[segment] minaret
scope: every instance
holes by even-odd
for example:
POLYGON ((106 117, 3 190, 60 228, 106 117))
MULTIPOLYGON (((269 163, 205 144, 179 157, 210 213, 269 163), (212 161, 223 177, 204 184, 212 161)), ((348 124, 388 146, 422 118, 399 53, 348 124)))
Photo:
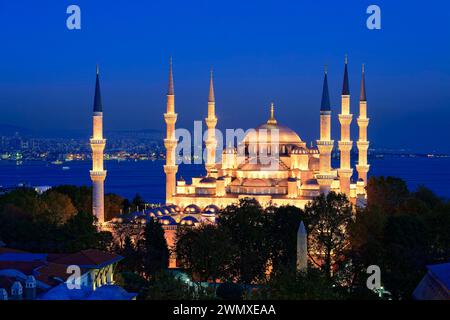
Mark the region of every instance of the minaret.
POLYGON ((369 166, 367 162, 367 153, 369 145, 369 141, 367 141, 367 129, 369 122, 369 118, 367 118, 367 106, 365 86, 365 78, 364 63, 362 66, 362 77, 361 81, 360 102, 360 107, 359 116, 357 122, 359 129, 359 138, 357 142, 358 154, 358 164, 356 167, 358 174, 358 178, 363 180, 365 186, 367 183, 367 174, 369 170, 369 166))
POLYGON ((216 158, 216 154, 217 142, 215 136, 215 128, 217 123, 217 119, 215 113, 215 102, 213 80, 213 72, 211 68, 210 77, 210 82, 208 102, 208 114, 205 120, 208 129, 207 133, 206 146, 206 167, 207 175, 212 177, 217 178, 216 158))
POLYGON ((164 139, 164 143, 166 150, 166 163, 164 166, 164 171, 166 175, 166 203, 172 203, 172 198, 176 191, 176 175, 178 167, 175 163, 175 152, 177 144, 177 140, 175 136, 175 124, 177 119, 177 115, 175 112, 175 100, 173 80, 172 65, 172 59, 170 59, 169 78, 169 83, 167 95, 167 99, 166 114, 165 112, 164 117, 166 124, 166 139, 164 139))
POLYGON ((327 76, 327 69, 325 65, 322 98, 320 112, 320 140, 317 140, 317 145, 320 155, 319 161, 320 159, 319 173, 316 177, 319 184, 321 193, 327 194, 330 190, 332 181, 334 180, 334 176, 331 173, 331 155, 334 144, 334 142, 331 138, 331 112, 327 76))
POLYGON ((96 83, 94 99, 93 114, 93 134, 90 143, 92 151, 92 169, 90 172, 90 176, 93 184, 92 207, 93 214, 97 219, 97 223, 100 225, 105 222, 104 207, 104 181, 107 173, 103 165, 104 158, 103 154, 105 147, 106 141, 103 137, 103 113, 101 96, 100 92, 99 75, 99 69, 97 65, 96 79, 96 83))
POLYGON ((297 234, 297 261, 296 265, 297 267, 297 271, 301 271, 303 272, 307 271, 307 260, 308 262, 307 253, 308 255, 307 246, 307 235, 305 227, 303 221, 301 221, 297 234))
POLYGON ((348 67, 347 69, 348 62, 347 55, 345 58, 345 65, 343 86, 341 98, 341 114, 339 114, 339 119, 341 127, 341 139, 338 143, 339 148, 340 152, 340 169, 339 167, 338 172, 340 183, 340 191, 344 193, 348 196, 350 195, 350 179, 352 175, 353 171, 350 165, 350 151, 351 151, 353 142, 350 139, 350 125, 352 121, 352 116, 353 116, 350 112, 350 96, 348 74, 348 67))

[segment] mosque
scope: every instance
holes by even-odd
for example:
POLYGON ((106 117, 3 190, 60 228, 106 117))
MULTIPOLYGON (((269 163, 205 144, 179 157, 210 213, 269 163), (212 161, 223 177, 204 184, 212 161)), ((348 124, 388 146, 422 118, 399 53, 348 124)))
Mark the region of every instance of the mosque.
POLYGON ((205 161, 206 176, 193 178, 190 184, 180 178, 176 179, 177 167, 175 162, 177 141, 175 137, 175 127, 176 121, 174 83, 171 63, 170 65, 166 112, 164 116, 167 130, 164 142, 166 149, 166 163, 164 170, 166 177, 166 203, 183 208, 190 206, 200 210, 213 205, 219 208, 238 202, 240 198, 251 197, 259 201, 262 206, 274 205, 278 206, 291 205, 303 208, 307 203, 320 194, 332 191, 345 193, 352 203, 363 206, 366 198, 365 189, 369 167, 367 160, 367 152, 369 144, 367 140, 367 128, 368 124, 364 72, 364 65, 362 74, 358 123, 359 129, 359 139, 357 145, 359 156, 356 168, 358 178, 356 183, 352 183, 353 170, 350 163, 350 154, 353 144, 350 137, 350 127, 353 116, 350 112, 350 96, 347 57, 345 63, 341 103, 341 111, 338 117, 341 127, 341 134, 338 146, 340 153, 340 168, 331 168, 331 155, 334 145, 331 135, 332 112, 330 107, 327 74, 325 69, 320 114, 320 136, 315 147, 308 147, 296 132, 278 122, 275 117, 273 103, 270 109, 270 116, 267 121, 248 132, 236 148, 228 147, 223 150, 221 163, 216 161, 216 149, 217 143, 214 130, 218 120, 215 113, 215 99, 212 73, 211 73, 206 123, 207 127, 206 151, 207 157, 205 161), (267 161, 262 161, 260 155, 264 155, 267 161))
MULTIPOLYGON (((341 99, 341 108, 338 118, 341 127, 340 138, 337 144, 340 157, 340 164, 338 168, 331 167, 331 155, 335 144, 331 136, 332 113, 329 95, 327 73, 325 68, 320 109, 320 134, 315 147, 306 144, 295 131, 279 123, 276 118, 274 104, 270 108, 270 117, 266 122, 247 132, 243 139, 237 143, 237 147, 230 146, 223 149, 221 160, 216 161, 217 143, 215 130, 218 120, 216 116, 213 76, 211 71, 206 122, 207 128, 205 170, 207 175, 200 177, 194 177, 189 184, 181 177, 177 177, 176 151, 178 140, 175 135, 175 126, 178 116, 175 110, 175 97, 172 61, 170 63, 166 111, 164 115, 166 126, 166 136, 164 143, 166 150, 166 161, 164 168, 166 179, 166 203, 163 207, 132 215, 132 220, 140 219, 157 218, 165 225, 188 224, 196 224, 200 222, 213 222, 218 211, 225 206, 239 202, 240 198, 253 197, 264 207, 290 205, 302 208, 310 201, 322 193, 326 194, 331 191, 345 193, 350 201, 357 206, 364 206, 366 201, 366 186, 369 167, 367 156, 369 144, 367 140, 367 130, 368 124, 364 64, 362 70, 358 119, 359 137, 356 143, 358 151, 358 159, 355 174, 350 161, 350 155, 353 145, 350 136, 350 127, 353 117, 350 110, 350 95, 348 69, 348 61, 346 56, 341 99), (356 182, 352 182, 352 177, 357 175, 356 182)), ((93 120, 93 135, 90 141, 93 154, 93 166, 90 173, 93 184, 93 212, 100 224, 105 222, 104 211, 104 182, 106 175, 103 165, 103 153, 106 141, 103 136, 103 113, 101 100, 98 69, 97 71, 93 120)))

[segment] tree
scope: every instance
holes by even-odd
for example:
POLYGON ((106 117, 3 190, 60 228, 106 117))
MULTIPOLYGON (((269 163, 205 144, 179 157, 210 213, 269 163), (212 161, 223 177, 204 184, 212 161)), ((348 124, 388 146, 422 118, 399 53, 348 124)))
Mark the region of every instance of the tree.
POLYGON ((307 273, 294 271, 284 273, 271 278, 265 286, 261 290, 257 291, 254 298, 261 299, 284 300, 330 300, 343 299, 343 297, 335 287, 335 284, 327 277, 323 273, 316 269, 311 269, 307 273))
POLYGON ((138 253, 129 236, 126 236, 124 242, 123 247, 121 247, 119 251, 120 253, 124 258, 124 262, 120 264, 120 268, 129 272, 139 272, 142 268, 140 258, 138 253))
POLYGON ((138 245, 141 253, 142 259, 143 271, 146 276, 150 276, 159 271, 167 269, 169 261, 169 251, 162 226, 158 221, 152 219, 147 222, 145 228, 143 238, 138 245))
POLYGON ((67 195, 71 200, 77 211, 80 212, 92 213, 92 187, 83 186, 65 185, 59 185, 61 186, 52 187, 51 191, 55 191, 61 194, 67 195))
POLYGON ((143 298, 147 300, 197 300, 199 299, 204 300, 213 298, 213 291, 192 282, 187 282, 176 276, 172 273, 168 271, 161 271, 154 274, 150 280, 148 286, 143 293, 143 298))
POLYGON ((255 199, 241 199, 238 205, 230 205, 223 210, 218 220, 218 227, 226 230, 230 234, 231 240, 237 247, 231 264, 227 270, 227 277, 247 285, 255 281, 264 279, 268 267, 270 255, 270 237, 269 218, 260 205, 255 199))
POLYGON ((72 218, 77 212, 76 208, 73 205, 71 200, 69 196, 57 192, 50 189, 49 191, 45 192, 42 198, 45 206, 44 212, 45 218, 52 223, 59 225, 65 224, 68 220, 72 218))
POLYGON ((308 249, 310 258, 324 271, 327 276, 331 277, 333 269, 337 267, 339 262, 345 257, 345 250, 349 245, 348 229, 353 220, 352 207, 344 194, 338 194, 331 192, 326 196, 322 194, 306 205, 304 211, 305 215, 305 219, 308 235, 308 249))
POLYGON ((413 291, 426 271, 426 265, 431 264, 446 262, 450 259, 450 205, 438 197, 431 191, 424 187, 419 187, 416 192, 406 193, 403 180, 398 179, 371 179, 371 190, 376 190, 376 198, 380 200, 381 205, 373 203, 363 210, 357 212, 355 223, 351 226, 351 250, 350 255, 354 269, 354 280, 352 290, 360 292, 365 288, 365 282, 367 278, 365 271, 369 265, 378 265, 381 269, 383 286, 392 293, 394 298, 401 299, 410 299, 413 291))
POLYGON ((370 178, 367 184, 367 191, 368 207, 378 207, 382 210, 387 213, 394 213, 395 209, 409 197, 409 191, 406 184, 402 179, 398 178, 390 177, 385 177, 371 177, 370 178))
POLYGON ((96 227, 94 224, 94 217, 90 213, 80 212, 69 220, 61 229, 62 235, 60 241, 61 246, 60 251, 65 252, 73 252, 93 248, 104 250, 111 243, 105 243, 105 237, 111 241, 112 241, 112 237, 103 233, 98 232, 96 227))
POLYGON ((105 220, 108 221, 114 218, 119 216, 123 210, 123 206, 124 198, 115 194, 106 194, 105 197, 105 220))
POLYGON ((266 211, 270 218, 269 226, 270 230, 271 242, 270 240, 271 248, 272 274, 276 274, 287 270, 294 271, 296 268, 297 242, 297 233, 302 217, 302 212, 299 208, 292 206, 284 206, 277 208, 269 207, 266 211))
POLYGON ((201 281, 206 281, 211 280, 215 283, 217 279, 225 279, 227 269, 232 263, 233 256, 236 251, 236 247, 233 243, 230 236, 226 230, 220 228, 215 225, 204 225, 195 228, 189 227, 180 228, 177 236, 176 251, 177 259, 182 266, 189 271, 190 275, 195 279, 201 281))

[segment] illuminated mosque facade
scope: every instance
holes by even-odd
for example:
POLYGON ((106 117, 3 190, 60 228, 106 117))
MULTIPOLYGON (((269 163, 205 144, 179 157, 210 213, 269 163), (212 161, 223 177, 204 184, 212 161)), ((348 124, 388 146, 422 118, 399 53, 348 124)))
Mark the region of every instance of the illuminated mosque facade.
MULTIPOLYGON (((166 136, 164 143, 166 150, 166 161, 164 168, 166 179, 166 203, 161 206, 124 214, 106 222, 104 210, 104 183, 106 175, 103 164, 103 153, 106 142, 103 136, 103 111, 100 92, 98 67, 97 71, 93 115, 93 134, 90 140, 92 151, 92 169, 90 173, 93 185, 93 213, 97 219, 97 225, 100 229, 114 231, 116 225, 125 224, 133 226, 138 230, 150 220, 157 220, 162 224, 169 248, 174 249, 178 225, 195 226, 201 223, 214 223, 221 208, 231 204, 237 204, 241 198, 254 198, 264 207, 290 205, 302 208, 310 201, 321 194, 326 194, 332 191, 346 194, 349 200, 356 206, 365 206, 367 177, 369 166, 367 159, 368 146, 367 131, 368 124, 364 66, 362 72, 358 119, 359 137, 356 143, 358 150, 358 158, 355 175, 351 166, 350 155, 353 145, 350 136, 350 127, 353 117, 350 111, 350 95, 347 62, 346 57, 341 100, 341 111, 338 117, 341 126, 340 139, 337 143, 340 156, 339 168, 333 168, 331 164, 332 153, 335 143, 331 136, 332 113, 328 88, 327 69, 324 74, 322 97, 320 111, 320 133, 316 148, 307 146, 297 133, 277 121, 275 115, 275 106, 271 104, 269 120, 252 130, 248 130, 236 148, 229 146, 222 151, 221 161, 216 161, 217 142, 214 130, 218 120, 216 116, 213 76, 211 71, 207 116, 205 120, 207 126, 206 141, 205 177, 193 177, 190 184, 177 176, 178 166, 176 161, 178 140, 175 133, 177 114, 175 110, 175 98, 172 62, 170 64, 166 111, 164 115, 166 126, 166 136), (352 177, 357 174, 357 181, 352 183, 352 177), (266 161, 261 161, 262 154, 266 161)), ((299 228, 298 245, 301 252, 306 253, 305 231, 299 228)), ((177 267, 176 258, 172 253, 168 267, 177 267)), ((306 257, 299 259, 305 263, 306 257)))
MULTIPOLYGON (((335 143, 331 136, 332 113, 328 88, 327 70, 325 70, 320 111, 320 134, 315 147, 308 147, 296 132, 278 122, 275 116, 275 106, 271 104, 269 120, 254 129, 248 130, 235 149, 231 146, 224 148, 220 162, 216 160, 217 142, 214 130, 218 120, 216 116, 213 76, 211 72, 206 122, 207 128, 205 169, 207 174, 202 177, 194 177, 189 185, 182 177, 177 178, 178 167, 176 150, 178 142, 174 131, 177 119, 172 62, 170 64, 166 111, 164 115, 166 126, 166 136, 164 143, 166 150, 166 161, 164 168, 166 179, 166 202, 163 206, 121 216, 113 219, 111 223, 123 222, 144 223, 150 219, 158 219, 165 227, 166 231, 179 224, 195 225, 205 222, 214 224, 218 211, 228 205, 238 203, 241 198, 255 198, 264 207, 290 205, 302 208, 310 201, 321 194, 326 194, 331 191, 344 193, 355 206, 364 206, 366 202, 366 186, 369 167, 367 156, 369 144, 367 137, 368 123, 364 65, 362 71, 358 119, 359 137, 356 143, 358 150, 358 159, 355 174, 350 161, 350 155, 353 145, 350 136, 350 127, 353 117, 350 111, 350 95, 347 57, 345 61, 341 101, 341 111, 338 117, 341 126, 340 139, 337 143, 341 163, 337 169, 331 166, 331 157, 335 143), (259 155, 263 155, 271 161, 261 161, 259 155), (353 182, 352 177, 357 175, 357 181, 353 182)), ((100 226, 107 227, 104 210, 104 183, 106 175, 103 164, 103 153, 106 142, 103 136, 103 111, 100 91, 99 74, 97 69, 93 116, 93 134, 90 142, 92 149, 92 169, 90 173, 93 185, 93 212, 100 226)))
POLYGON ((350 127, 353 117, 350 110, 350 95, 348 70, 346 57, 341 100, 341 111, 338 117, 341 129, 340 138, 337 144, 340 155, 340 166, 336 168, 331 167, 331 156, 335 143, 331 136, 331 128, 332 114, 328 88, 327 69, 324 74, 322 97, 320 112, 320 136, 315 147, 310 147, 291 129, 280 124, 275 117, 273 103, 270 109, 270 116, 267 122, 248 132, 236 147, 227 147, 222 152, 221 162, 216 161, 216 153, 217 143, 214 130, 218 120, 216 116, 213 76, 211 71, 207 116, 205 120, 207 126, 206 153, 205 165, 206 176, 192 178, 190 185, 181 178, 177 179, 176 149, 178 141, 175 135, 176 120, 174 82, 171 62, 170 65, 166 112, 164 116, 167 131, 164 141, 166 149, 166 163, 163 168, 166 175, 166 204, 179 208, 186 213, 198 213, 212 207, 221 208, 231 204, 238 203, 241 198, 253 197, 264 207, 271 205, 279 206, 290 205, 302 208, 310 201, 322 193, 326 194, 331 191, 345 193, 353 204, 363 206, 366 199, 366 186, 369 167, 367 156, 368 149, 367 130, 368 125, 364 70, 363 65, 358 118, 359 138, 356 144, 358 150, 357 181, 352 183, 353 169, 349 157, 354 143, 350 137, 350 127), (262 162, 257 157, 263 153, 269 161, 262 162))

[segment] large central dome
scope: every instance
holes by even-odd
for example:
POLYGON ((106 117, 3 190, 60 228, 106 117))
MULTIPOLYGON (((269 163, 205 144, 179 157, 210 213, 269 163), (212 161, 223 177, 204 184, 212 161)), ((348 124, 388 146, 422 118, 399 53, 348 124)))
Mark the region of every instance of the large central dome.
POLYGON ((258 144, 267 144, 272 142, 270 138, 276 138, 276 131, 278 131, 278 145, 304 145, 304 143, 301 139, 297 134, 297 133, 288 127, 284 126, 278 124, 274 117, 274 107, 272 103, 271 108, 271 115, 269 119, 266 123, 260 125, 246 134, 243 140, 245 144, 257 143, 258 144))

